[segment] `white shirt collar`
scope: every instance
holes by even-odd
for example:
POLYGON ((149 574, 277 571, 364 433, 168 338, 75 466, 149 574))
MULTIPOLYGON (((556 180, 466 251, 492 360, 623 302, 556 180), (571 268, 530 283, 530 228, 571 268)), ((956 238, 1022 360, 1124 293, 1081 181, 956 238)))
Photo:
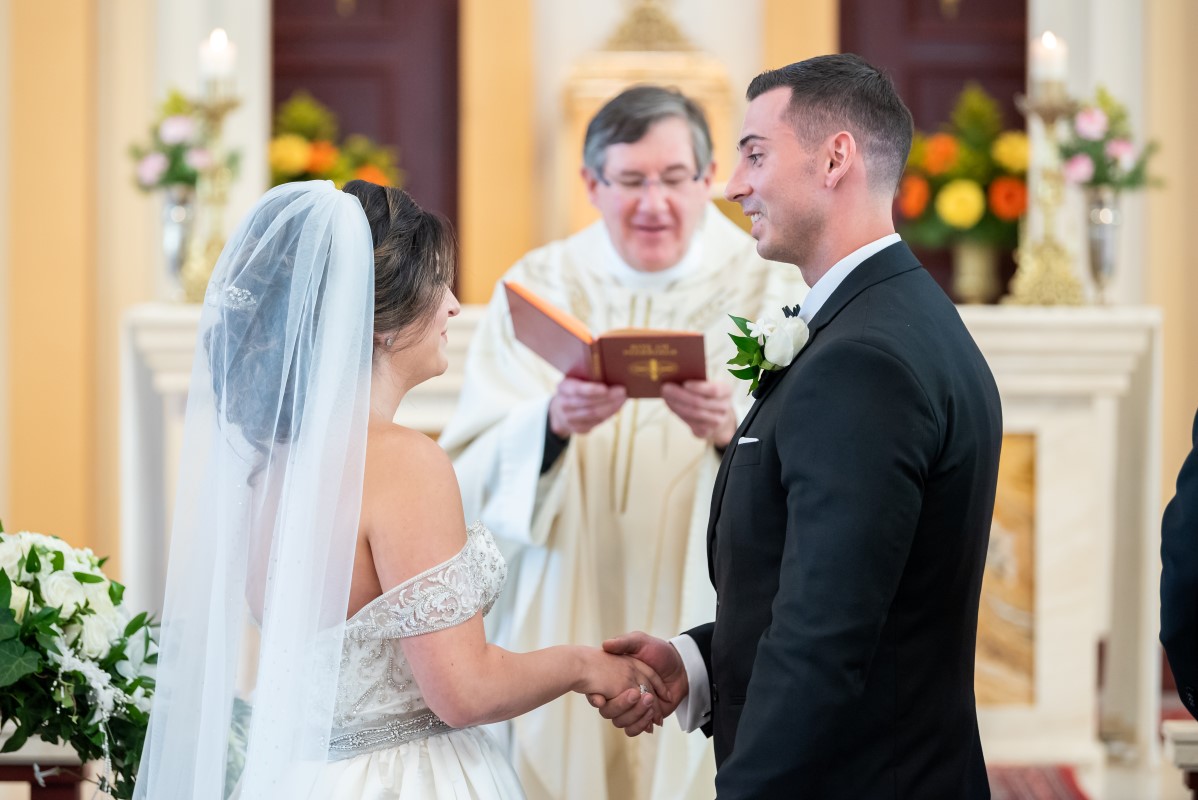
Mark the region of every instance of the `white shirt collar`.
POLYGON ((857 249, 833 265, 810 289, 800 308, 799 317, 808 325, 815 315, 848 275, 858 266, 870 257, 901 240, 899 233, 893 233, 882 237, 857 249))
POLYGON ((704 217, 696 227, 690 246, 677 264, 665 269, 651 272, 638 270, 630 266, 621 258, 612 241, 610 234, 605 226, 603 239, 607 246, 605 255, 610 271, 620 285, 632 290, 659 290, 696 270, 702 262, 703 250, 702 242, 706 219, 706 209, 704 217))

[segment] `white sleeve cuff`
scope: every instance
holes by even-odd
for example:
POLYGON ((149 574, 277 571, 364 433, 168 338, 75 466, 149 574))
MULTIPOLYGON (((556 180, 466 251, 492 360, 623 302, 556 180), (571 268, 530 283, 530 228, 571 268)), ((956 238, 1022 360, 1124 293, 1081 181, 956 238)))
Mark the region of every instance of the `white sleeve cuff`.
POLYGON ((675 716, 684 732, 693 732, 709 721, 711 714, 711 701, 709 679, 705 663, 696 643, 690 636, 683 634, 669 640, 682 659, 687 675, 689 687, 688 695, 682 699, 675 711, 675 716))

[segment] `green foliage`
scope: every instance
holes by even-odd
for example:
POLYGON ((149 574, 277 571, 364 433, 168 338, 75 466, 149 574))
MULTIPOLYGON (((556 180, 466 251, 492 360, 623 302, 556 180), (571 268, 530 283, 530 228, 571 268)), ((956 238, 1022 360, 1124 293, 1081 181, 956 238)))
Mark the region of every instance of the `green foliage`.
MULTIPOLYGON (((0 724, 11 723, 15 729, 0 751, 15 752, 32 736, 72 747, 83 761, 99 760, 105 757, 105 743, 112 766, 112 783, 101 777, 101 786, 118 800, 133 797, 133 784, 148 724, 148 699, 156 685, 150 669, 133 665, 128 656, 145 653, 144 665, 155 664, 153 620, 144 612, 131 619, 103 656, 89 659, 79 648, 79 629, 90 615, 102 613, 86 602, 65 618, 60 607, 47 605, 41 589, 42 580, 55 573, 67 573, 82 586, 102 584, 105 578, 98 573, 99 561, 87 551, 62 552, 63 544, 47 537, 38 537, 43 544, 34 543, 18 564, 15 578, 0 568, 0 724), (99 706, 97 685, 113 694, 115 705, 106 722, 99 706), (10 607, 18 586, 26 599, 19 615, 10 607), (102 675, 101 684, 92 685, 96 675, 102 675)), ((3 535, 0 540, 6 547, 24 544, 17 536, 3 535)), ((109 599, 122 596, 123 588, 111 583, 107 588, 109 599)), ((108 608, 107 614, 121 613, 108 608)))
POLYGON ((996 101, 977 83, 971 81, 964 88, 950 117, 952 129, 968 147, 987 152, 990 145, 1002 130, 1002 114, 996 101))
POLYGON ((332 142, 338 137, 338 122, 333 112, 307 92, 302 90, 296 92, 280 106, 275 115, 274 126, 275 135, 288 133, 298 135, 310 141, 324 140, 332 142))

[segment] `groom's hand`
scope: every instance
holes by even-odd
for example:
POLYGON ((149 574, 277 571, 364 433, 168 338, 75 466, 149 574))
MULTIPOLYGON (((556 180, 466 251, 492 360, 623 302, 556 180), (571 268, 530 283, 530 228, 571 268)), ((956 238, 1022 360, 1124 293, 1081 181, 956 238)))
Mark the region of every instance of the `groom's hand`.
POLYGON ((657 713, 645 713, 653 704, 652 698, 634 689, 610 699, 597 695, 588 695, 588 699, 600 714, 631 737, 651 729, 654 723, 660 725, 665 717, 672 713, 690 690, 684 664, 676 649, 668 642, 641 632, 633 632, 603 642, 603 649, 609 653, 632 656, 654 670, 665 684, 666 694, 656 698, 657 713))

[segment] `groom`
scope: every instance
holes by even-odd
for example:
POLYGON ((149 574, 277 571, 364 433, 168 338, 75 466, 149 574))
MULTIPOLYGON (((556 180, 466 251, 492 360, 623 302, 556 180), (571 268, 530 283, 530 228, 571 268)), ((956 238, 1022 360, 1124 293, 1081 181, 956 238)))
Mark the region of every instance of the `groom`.
MULTIPOLYGON (((811 289, 798 315, 810 328, 810 339, 788 369, 765 374, 755 403, 725 454, 714 488, 708 532, 709 567, 718 598, 716 619, 668 642, 635 632, 605 643, 606 649, 634 655, 655 668, 671 688, 663 708, 715 739, 718 798, 986 798, 990 796, 977 725, 973 684, 977 611, 995 492, 1002 425, 999 397, 990 371, 955 309, 894 231, 891 205, 912 141, 912 117, 889 80, 857 55, 822 56, 762 74, 750 84, 738 166, 725 191, 750 217, 760 256, 797 265, 811 289)), ((630 736, 645 730, 653 698, 631 691, 611 701, 591 700, 630 736)))

